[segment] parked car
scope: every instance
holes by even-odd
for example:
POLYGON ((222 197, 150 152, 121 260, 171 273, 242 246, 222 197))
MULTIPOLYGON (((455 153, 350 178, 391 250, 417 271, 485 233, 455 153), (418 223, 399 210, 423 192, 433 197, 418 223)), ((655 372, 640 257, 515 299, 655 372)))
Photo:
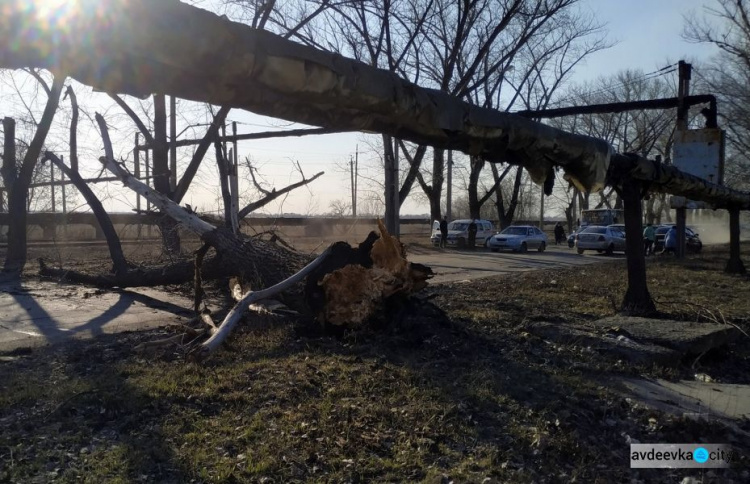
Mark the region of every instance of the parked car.
POLYGON ((575 231, 571 232, 567 238, 568 247, 571 248, 575 247, 576 241, 578 234, 586 227, 578 227, 575 231))
POLYGON ((488 246, 494 253, 502 249, 507 249, 519 252, 525 252, 529 249, 536 249, 540 252, 544 251, 548 243, 548 239, 546 234, 538 228, 534 226, 512 226, 506 228, 501 232, 493 236, 489 239, 488 246))
MULTIPOLYGON (((686 251, 693 253, 699 253, 702 249, 702 242, 699 237, 699 234, 695 233, 691 228, 687 227, 685 228, 686 235, 686 251)), ((674 224, 669 225, 662 225, 656 228, 656 240, 654 246, 654 252, 661 252, 664 248, 664 244, 667 232, 674 224)))
POLYGON ((604 226, 593 226, 589 225, 579 233, 576 242, 578 254, 583 254, 585 250, 595 250, 600 253, 605 252, 610 255, 615 251, 625 251, 625 234, 621 227, 616 225, 604 226))
MULTIPOLYGON (((466 247, 468 243, 468 229, 471 219, 460 219, 449 223, 447 239, 448 246, 452 246, 460 248, 466 247)), ((476 238, 475 242, 476 246, 486 246, 486 242, 494 234, 494 227, 491 221, 485 220, 476 220, 477 230, 476 238)), ((440 238, 439 221, 433 222, 433 232, 431 236, 431 241, 433 245, 439 245, 440 238)))

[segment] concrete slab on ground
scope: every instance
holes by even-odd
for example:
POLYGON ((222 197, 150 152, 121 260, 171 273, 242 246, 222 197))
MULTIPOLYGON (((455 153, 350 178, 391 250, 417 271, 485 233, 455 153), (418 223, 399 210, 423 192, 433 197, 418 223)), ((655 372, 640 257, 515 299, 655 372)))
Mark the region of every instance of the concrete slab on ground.
POLYGON ((31 347, 54 343, 73 337, 90 337, 105 333, 152 328, 178 322, 191 315, 192 302, 187 298, 155 288, 141 288, 130 290, 102 290, 79 286, 36 281, 25 281, 20 284, 0 286, 0 352, 22 347, 31 347))
POLYGON ((699 355, 711 349, 719 347, 729 343, 741 335, 740 331, 734 326, 691 321, 682 321, 636 317, 612 316, 594 321, 591 325, 600 332, 612 332, 623 335, 637 342, 659 345, 676 351, 682 355, 699 355))
POLYGON ((550 341, 567 345, 587 346, 600 353, 639 364, 648 365, 676 366, 688 355, 699 355, 711 349, 720 347, 732 341, 740 335, 740 331, 734 326, 705 323, 618 316, 613 316, 578 325, 559 324, 544 322, 534 322, 527 326, 528 331, 550 341))
POLYGON ((651 407, 679 416, 708 419, 714 418, 734 420, 750 419, 750 385, 727 384, 686 380, 674 382, 658 379, 654 380, 638 379, 632 378, 619 381, 626 393, 651 407))

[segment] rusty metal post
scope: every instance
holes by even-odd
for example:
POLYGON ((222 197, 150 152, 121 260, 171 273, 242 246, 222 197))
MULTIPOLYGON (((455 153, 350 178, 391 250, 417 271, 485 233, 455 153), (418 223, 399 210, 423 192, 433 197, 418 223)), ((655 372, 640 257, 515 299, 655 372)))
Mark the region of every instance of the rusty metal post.
POLYGON ((740 255, 740 209, 733 207, 729 209, 730 221, 730 257, 725 269, 725 272, 733 274, 745 274, 746 270, 740 255))
POLYGON ((646 265, 644 252, 642 220, 643 216, 641 199, 642 187, 642 182, 629 178, 623 181, 621 192, 624 206, 626 252, 628 276, 628 287, 622 304, 621 311, 626 314, 636 316, 643 316, 652 314, 657 310, 648 290, 647 283, 646 265))

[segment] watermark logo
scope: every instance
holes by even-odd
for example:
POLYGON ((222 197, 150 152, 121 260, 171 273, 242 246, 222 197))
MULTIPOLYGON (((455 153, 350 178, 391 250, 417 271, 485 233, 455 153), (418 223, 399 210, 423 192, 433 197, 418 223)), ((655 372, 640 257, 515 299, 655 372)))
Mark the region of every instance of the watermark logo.
POLYGON ((630 444, 630 468, 728 468, 732 462, 737 461, 737 456, 728 444, 630 444))
POLYGON ((694 461, 695 461, 702 464, 708 461, 710 455, 708 451, 703 447, 698 447, 693 453, 693 457, 694 461))

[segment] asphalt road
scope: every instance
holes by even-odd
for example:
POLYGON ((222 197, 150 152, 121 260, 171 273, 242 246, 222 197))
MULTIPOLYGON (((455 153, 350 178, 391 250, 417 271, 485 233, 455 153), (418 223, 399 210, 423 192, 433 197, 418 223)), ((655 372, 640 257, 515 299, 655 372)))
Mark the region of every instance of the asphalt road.
POLYGON ((181 296, 150 288, 143 288, 132 290, 105 291, 74 285, 58 284, 51 282, 27 281, 20 285, 0 285, 0 352, 23 347, 34 347, 54 343, 71 338, 90 337, 102 334, 152 328, 180 322, 191 315, 191 301, 181 296))
POLYGON ((603 262, 620 258, 625 258, 624 254, 615 253, 612 257, 587 251, 582 255, 577 254, 576 249, 571 249, 566 246, 552 246, 541 253, 536 251, 530 251, 526 253, 502 252, 495 253, 483 248, 474 251, 450 249, 411 247, 407 252, 407 258, 411 261, 430 266, 436 275, 430 282, 436 284, 451 282, 464 281, 514 272, 577 266, 603 262))

